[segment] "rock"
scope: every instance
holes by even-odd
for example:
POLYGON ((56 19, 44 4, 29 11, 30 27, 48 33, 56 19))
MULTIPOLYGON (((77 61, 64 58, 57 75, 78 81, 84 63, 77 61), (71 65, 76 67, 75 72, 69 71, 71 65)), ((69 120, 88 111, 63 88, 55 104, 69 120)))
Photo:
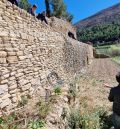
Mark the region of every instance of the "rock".
POLYGON ((11 95, 7 93, 4 95, 3 96, 1 99, 4 100, 11 97, 11 95))
POLYGON ((0 58, 3 58, 7 56, 7 53, 4 51, 0 51, 0 58))
POLYGON ((17 51, 17 56, 23 56, 23 51, 19 51, 18 53, 17 51))
POLYGON ((6 84, 2 85, 0 85, 0 95, 5 93, 8 92, 8 85, 6 84))
POLYGON ((26 90, 30 89, 31 85, 30 83, 27 84, 21 87, 22 91, 26 91, 26 90))
POLYGON ((19 60, 25 60, 26 58, 26 56, 19 56, 19 60))
POLYGON ((9 90, 13 90, 17 88, 17 84, 15 84, 11 86, 10 85, 9 90))
POLYGON ((18 60, 17 56, 11 56, 7 57, 8 64, 9 63, 13 64, 18 62, 18 60))
POLYGON ((8 99, 2 101, 1 105, 0 103, 0 108, 3 108, 9 105, 10 107, 11 101, 8 97, 8 99))
POLYGON ((8 56, 15 56, 16 54, 16 52, 8 52, 8 56))
POLYGON ((0 58, 0 64, 5 64, 6 62, 6 58, 0 58))

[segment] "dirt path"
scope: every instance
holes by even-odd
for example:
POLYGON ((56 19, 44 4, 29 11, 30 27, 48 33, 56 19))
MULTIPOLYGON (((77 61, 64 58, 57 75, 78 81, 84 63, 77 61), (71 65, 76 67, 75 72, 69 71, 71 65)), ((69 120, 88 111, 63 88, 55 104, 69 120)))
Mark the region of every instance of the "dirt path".
POLYGON ((116 84, 115 76, 118 71, 120 71, 120 66, 115 63, 110 59, 106 58, 107 59, 95 59, 91 65, 89 66, 88 71, 88 75, 95 77, 97 79, 102 80, 106 83, 110 83, 108 84, 112 85, 116 84))

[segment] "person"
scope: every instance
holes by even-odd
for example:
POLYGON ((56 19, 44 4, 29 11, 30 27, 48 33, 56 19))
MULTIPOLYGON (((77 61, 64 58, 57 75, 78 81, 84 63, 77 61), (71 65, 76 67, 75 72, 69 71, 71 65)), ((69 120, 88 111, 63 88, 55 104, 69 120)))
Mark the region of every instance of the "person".
POLYGON ((36 18, 40 20, 45 22, 47 25, 48 23, 45 16, 46 16, 46 12, 44 10, 41 14, 40 12, 36 18))
POLYGON ((76 39, 73 33, 69 31, 68 34, 68 36, 76 40, 76 39))
POLYGON ((17 5, 18 7, 18 3, 17 0, 7 0, 13 4, 17 5))
POLYGON ((37 6, 35 5, 33 5, 32 8, 30 8, 28 12, 32 15, 35 16, 35 12, 37 8, 37 6))
POLYGON ((117 76, 116 74, 116 79, 118 83, 118 86, 113 88, 111 88, 110 93, 108 98, 110 102, 113 102, 113 124, 115 129, 120 129, 120 72, 118 72, 117 76))

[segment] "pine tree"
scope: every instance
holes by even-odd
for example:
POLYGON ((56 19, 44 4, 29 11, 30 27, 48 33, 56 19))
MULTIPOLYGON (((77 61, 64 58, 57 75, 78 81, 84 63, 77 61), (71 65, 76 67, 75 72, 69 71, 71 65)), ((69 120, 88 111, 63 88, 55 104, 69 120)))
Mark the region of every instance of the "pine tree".
POLYGON ((19 4, 18 4, 20 8, 21 8, 28 11, 31 7, 31 4, 27 1, 29 0, 20 0, 19 4))
POLYGON ((53 9, 52 15, 58 18, 66 19, 66 20, 70 21, 74 18, 73 17, 71 14, 67 12, 67 8, 66 5, 65 5, 63 0, 51 0, 52 9, 53 9))

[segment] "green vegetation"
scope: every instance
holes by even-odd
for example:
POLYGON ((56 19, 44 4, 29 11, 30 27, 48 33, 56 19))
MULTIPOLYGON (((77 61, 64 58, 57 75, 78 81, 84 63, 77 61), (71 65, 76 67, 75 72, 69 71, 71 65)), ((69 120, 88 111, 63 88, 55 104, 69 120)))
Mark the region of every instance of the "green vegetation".
POLYGON ((54 93, 57 95, 60 95, 61 93, 61 87, 60 86, 56 86, 54 89, 54 93))
POLYGON ((113 58, 112 57, 113 61, 114 61, 119 64, 120 64, 120 56, 117 56, 113 58))
POLYGON ((30 121, 28 125, 28 129, 41 129, 43 126, 44 128, 45 122, 44 120, 33 120, 31 121, 30 121))
POLYGON ((21 8, 28 11, 31 7, 31 5, 28 0, 20 0, 19 4, 18 4, 20 8, 21 8))
MULTIPOLYGON (((21 127, 17 124, 18 122, 19 117, 20 119, 20 115, 15 113, 13 113, 8 116, 4 115, 1 117, 0 118, 0 129, 18 129, 21 127)), ((20 122, 23 120, 19 121, 20 122)))
POLYGON ((69 129, 79 129, 77 128, 82 129, 110 129, 112 126, 111 117, 109 116, 108 115, 105 109, 101 108, 95 108, 97 109, 88 110, 88 109, 83 112, 84 111, 78 110, 72 110, 71 114, 69 115, 68 120, 69 129))
POLYGON ((120 55, 120 44, 115 44, 117 45, 110 45, 96 46, 95 48, 97 51, 97 53, 102 54, 103 54, 107 55, 111 57, 115 57, 120 55))
POLYGON ((88 28, 85 28, 81 30, 78 30, 77 34, 78 38, 78 40, 85 42, 88 42, 89 41, 93 43, 94 44, 112 44, 116 42, 119 42, 120 40, 120 21, 114 21, 116 22, 101 24, 88 28))
POLYGON ((21 114, 17 113, 13 113, 7 116, 3 115, 5 116, 0 117, 0 129, 27 129, 25 128, 30 129, 43 129, 41 128, 45 126, 45 121, 41 119, 38 119, 40 118, 33 120, 35 119, 30 119, 28 123, 27 122, 25 126, 23 123, 25 123, 25 118, 21 118, 23 117, 21 114), (20 127, 25 127, 23 128, 20 127))
MULTIPOLYGON (((67 8, 63 0, 45 0, 46 11, 46 15, 49 17, 52 16, 56 16, 54 17, 65 19, 70 22, 72 21, 73 17, 73 15, 67 12, 67 8)), ((31 7, 32 6, 28 0, 20 0, 19 4, 18 4, 20 8, 21 8, 28 11, 31 7)))
POLYGON ((28 96, 21 96, 21 101, 19 101, 18 106, 18 107, 22 107, 28 104, 28 98, 29 100, 28 96))
MULTIPOLYGON (((40 100, 35 106, 35 111, 37 111, 35 115, 30 113, 31 111, 20 112, 16 112, 9 114, 11 115, 5 115, 4 112, 1 118, 0 116, 0 129, 43 129, 45 125, 46 122, 45 119, 51 110, 53 104, 56 103, 57 99, 57 97, 61 92, 61 88, 56 87, 56 91, 55 89, 56 94, 50 97, 48 101, 49 102, 45 102, 45 100, 41 99, 40 100)), ((19 107, 25 106, 28 102, 28 98, 29 96, 25 97, 27 96, 21 96, 21 101, 19 103, 19 107)), ((66 115, 66 111, 64 108, 62 116, 64 118, 66 115)))
POLYGON ((71 15, 71 14, 67 12, 67 8, 63 0, 58 0, 60 1, 56 0, 51 0, 51 5, 53 10, 52 15, 52 16, 56 16, 54 17, 65 19, 69 21, 72 21, 73 17, 73 15, 71 15))
POLYGON ((39 115, 41 119, 47 118, 46 117, 48 114, 51 108, 51 104, 50 100, 47 104, 45 101, 41 100, 40 99, 39 103, 37 103, 38 108, 39 112, 39 115))
POLYGON ((71 83, 70 82, 70 86, 69 90, 67 98, 68 96, 68 103, 70 104, 73 99, 74 102, 77 95, 76 89, 76 85, 71 83))

